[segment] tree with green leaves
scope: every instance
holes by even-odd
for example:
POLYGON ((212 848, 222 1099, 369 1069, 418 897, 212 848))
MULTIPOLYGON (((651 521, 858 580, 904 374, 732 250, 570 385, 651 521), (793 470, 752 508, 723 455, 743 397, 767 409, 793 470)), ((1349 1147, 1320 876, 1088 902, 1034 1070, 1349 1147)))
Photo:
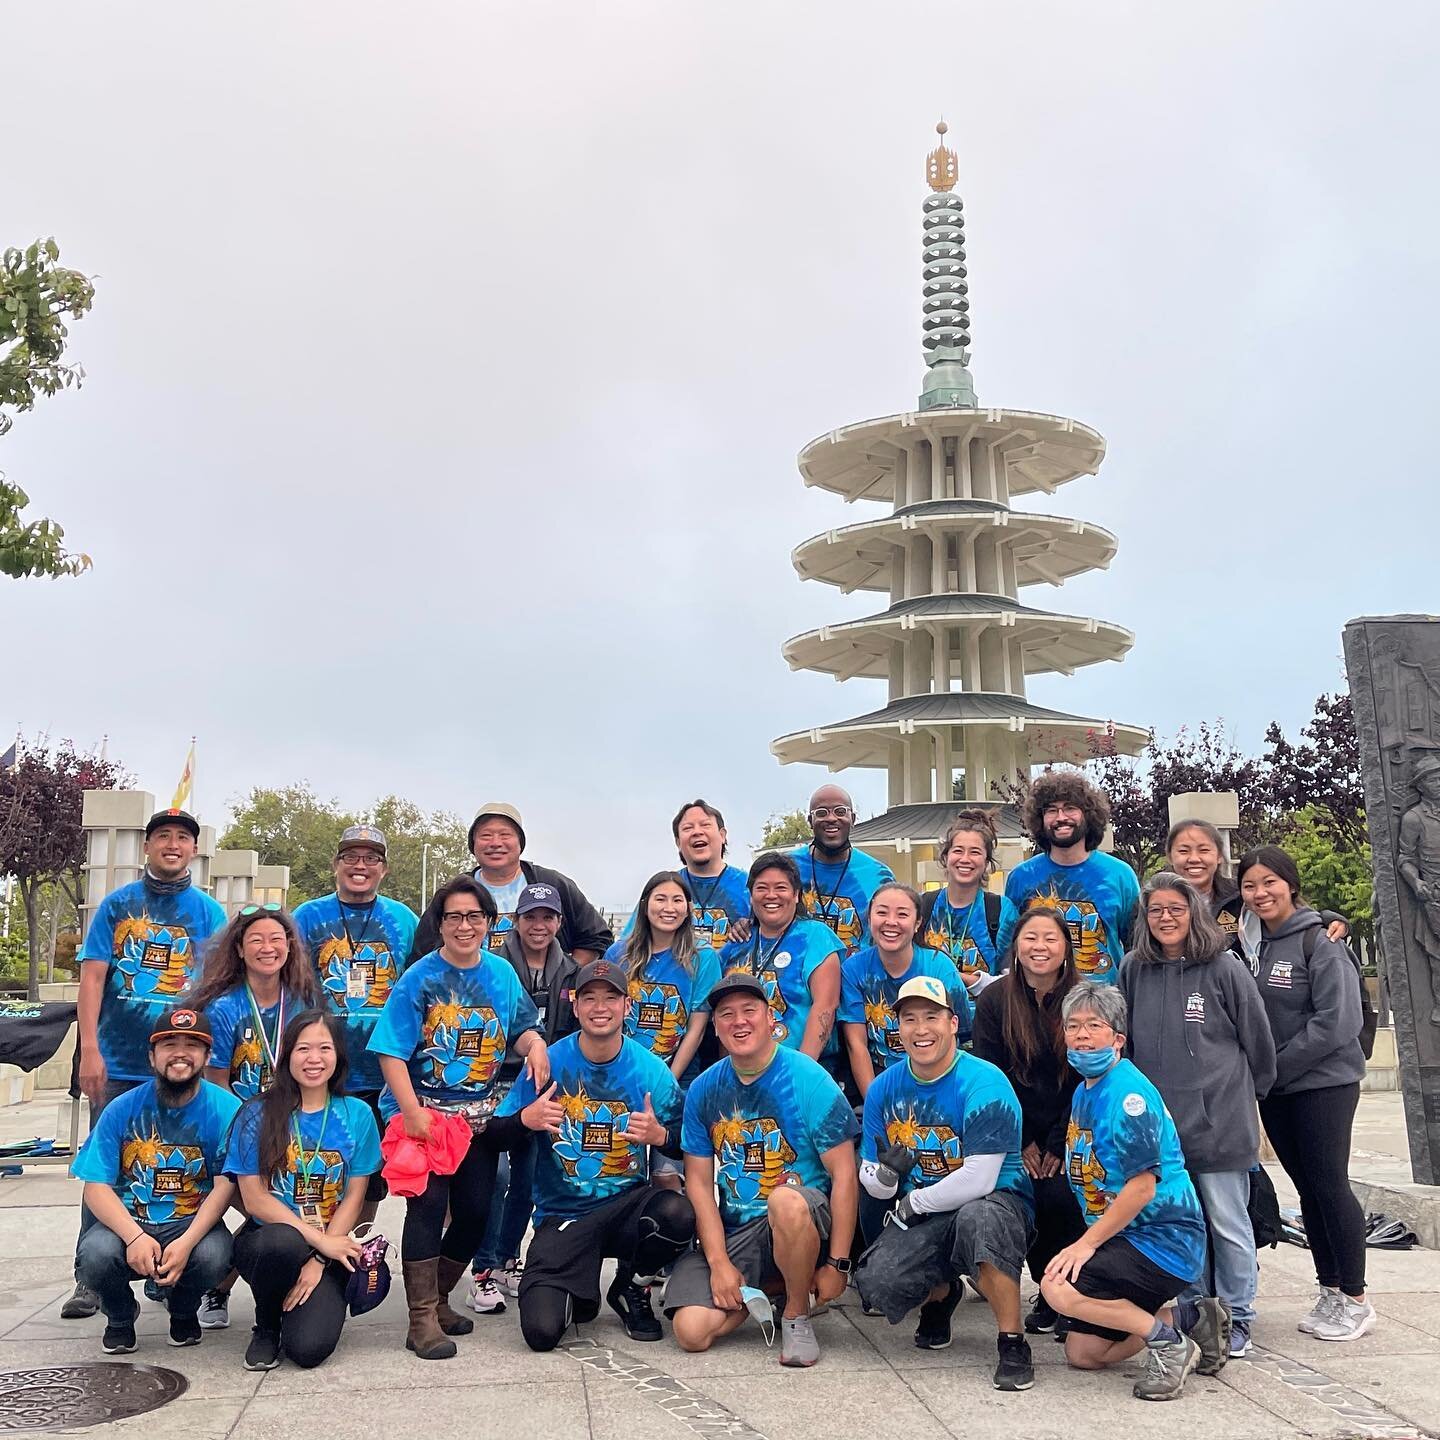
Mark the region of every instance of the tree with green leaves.
POLYGON ((810 842, 812 834, 805 810, 798 808, 792 811, 772 814, 764 825, 760 842, 755 853, 776 849, 782 850, 810 842))
MULTIPOLYGON (((69 321, 87 314, 95 298, 93 284, 83 273, 59 266, 59 248, 52 237, 22 249, 10 247, 0 257, 0 436, 12 428, 13 414, 31 410, 39 397, 81 384, 84 370, 65 360, 69 321)), ((66 552, 62 527, 48 519, 25 521, 21 515, 30 502, 27 493, 0 474, 0 573, 14 577, 77 575, 91 567, 90 556, 66 552)))

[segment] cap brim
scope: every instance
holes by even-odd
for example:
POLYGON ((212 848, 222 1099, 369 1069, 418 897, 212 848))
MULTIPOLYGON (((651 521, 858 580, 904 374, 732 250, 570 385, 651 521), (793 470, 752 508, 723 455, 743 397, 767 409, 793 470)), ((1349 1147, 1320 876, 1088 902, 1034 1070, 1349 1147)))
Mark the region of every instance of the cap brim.
POLYGON ((153 1032, 148 1039, 151 1044, 160 1039, 173 1037, 197 1039, 201 1041, 209 1048, 213 1048, 213 1035, 197 1029, 176 1029, 172 1028, 153 1032))

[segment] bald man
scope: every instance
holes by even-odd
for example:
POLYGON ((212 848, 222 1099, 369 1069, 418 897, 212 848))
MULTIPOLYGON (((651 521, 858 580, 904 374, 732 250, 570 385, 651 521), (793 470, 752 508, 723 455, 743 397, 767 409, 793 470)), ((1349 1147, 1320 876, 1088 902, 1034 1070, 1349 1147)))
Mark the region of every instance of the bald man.
POLYGON ((868 907, 875 890, 895 877, 889 867, 850 844, 850 834, 856 819, 851 795, 839 786, 828 784, 817 789, 808 802, 807 817, 813 840, 791 851, 801 873, 803 914, 830 927, 844 946, 845 957, 869 942, 868 907))

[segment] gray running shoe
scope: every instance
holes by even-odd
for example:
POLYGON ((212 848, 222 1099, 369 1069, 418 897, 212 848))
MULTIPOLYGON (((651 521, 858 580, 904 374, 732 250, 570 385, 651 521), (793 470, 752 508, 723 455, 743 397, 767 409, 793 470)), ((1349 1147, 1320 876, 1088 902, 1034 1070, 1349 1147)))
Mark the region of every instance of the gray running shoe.
POLYGON ((1203 1376, 1217 1375, 1230 1358, 1230 1341, 1232 1321, 1228 1305, 1215 1297, 1204 1297, 1197 1302, 1198 1317, 1195 1323, 1187 1332, 1200 1348, 1201 1358, 1196 1367, 1197 1372, 1203 1376))
POLYGON ((820 1351, 809 1316, 781 1319, 781 1350, 780 1363, 785 1366, 800 1367, 812 1367, 819 1359, 820 1351))
POLYGON ((1368 1300, 1355 1301, 1341 1294, 1340 1301, 1329 1317, 1316 1325, 1313 1332, 1316 1338, 1324 1341, 1345 1342, 1360 1338, 1374 1327, 1376 1320, 1376 1312, 1368 1300))
POLYGON ((1300 1332, 1313 1334, 1319 1324, 1332 1318, 1332 1312, 1343 1303, 1339 1290, 1322 1287, 1319 1292, 1314 1305, 1309 1313, 1298 1322, 1297 1328, 1300 1332))
POLYGON ((77 1281, 72 1293, 64 1302, 60 1311, 61 1319, 81 1319, 93 1317, 99 1311, 99 1297, 95 1291, 77 1281))
POLYGON ((1147 1365, 1146 1371, 1134 1384, 1133 1393, 1136 1398, 1153 1401, 1166 1401, 1179 1398, 1183 1391, 1186 1377, 1195 1369, 1201 1357, 1199 1346, 1188 1336, 1182 1333, 1177 1341, 1158 1345, 1147 1345, 1145 1354, 1147 1365))

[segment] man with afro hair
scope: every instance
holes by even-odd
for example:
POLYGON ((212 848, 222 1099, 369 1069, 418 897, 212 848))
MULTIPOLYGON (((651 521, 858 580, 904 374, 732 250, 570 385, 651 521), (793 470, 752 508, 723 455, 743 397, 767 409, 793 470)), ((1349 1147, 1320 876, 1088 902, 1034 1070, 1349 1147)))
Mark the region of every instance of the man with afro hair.
POLYGON ((1048 770, 1032 782, 1024 808, 1024 824, 1039 853, 1015 868, 1007 879, 1005 895, 1023 915, 1027 908, 1044 908, 1057 912, 1071 932, 1077 968, 1082 979, 1116 983, 1121 961, 1129 947, 1139 899, 1138 880, 1130 865, 1098 850, 1111 815, 1105 795, 1076 770, 1048 770))

